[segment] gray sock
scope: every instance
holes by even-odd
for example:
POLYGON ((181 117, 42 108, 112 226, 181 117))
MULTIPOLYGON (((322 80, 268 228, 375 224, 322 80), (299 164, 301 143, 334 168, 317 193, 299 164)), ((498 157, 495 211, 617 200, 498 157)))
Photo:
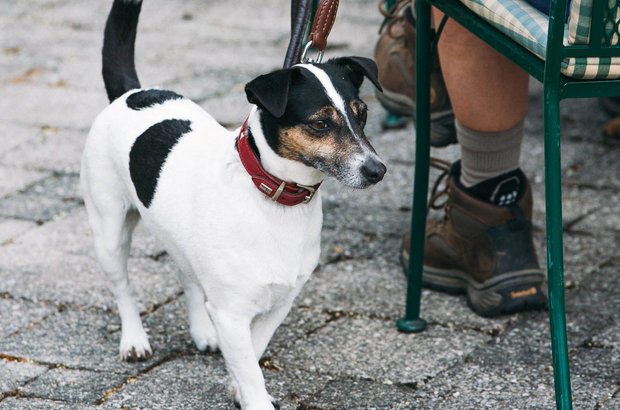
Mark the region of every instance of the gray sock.
POLYGON ((523 122, 508 130, 497 132, 481 132, 472 130, 463 126, 457 121, 455 122, 458 141, 461 147, 461 172, 460 181, 464 187, 470 187, 484 181, 519 168, 519 163, 523 133, 523 122))

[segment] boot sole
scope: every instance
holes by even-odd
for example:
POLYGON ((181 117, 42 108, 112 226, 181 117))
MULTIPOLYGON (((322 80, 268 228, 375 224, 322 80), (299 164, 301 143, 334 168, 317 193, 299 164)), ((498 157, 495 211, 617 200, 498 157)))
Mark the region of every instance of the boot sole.
MULTIPOLYGON (((422 287, 456 295, 465 294, 468 306, 477 314, 484 317, 494 317, 529 310, 538 310, 547 307, 546 285, 546 277, 543 271, 539 269, 519 270, 498 275, 482 283, 477 282, 464 272, 457 270, 449 270, 434 268, 424 264, 423 268, 422 287)), ((401 265, 406 277, 409 258, 409 252, 403 247, 400 254, 401 265)))
POLYGON ((446 270, 434 268, 425 265, 423 269, 423 286, 432 289, 454 294, 466 294, 467 303, 470 308, 479 315, 486 317, 493 317, 528 310, 540 309, 546 307, 547 299, 544 291, 545 275, 541 270, 534 269, 516 271, 497 275, 484 282, 478 283, 465 273, 457 270, 446 270))

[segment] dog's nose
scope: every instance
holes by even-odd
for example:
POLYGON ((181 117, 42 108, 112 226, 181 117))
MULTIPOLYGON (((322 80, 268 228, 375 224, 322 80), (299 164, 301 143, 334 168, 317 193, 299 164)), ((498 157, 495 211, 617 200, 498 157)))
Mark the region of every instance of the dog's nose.
POLYGON ((361 169, 362 174, 370 183, 374 184, 382 180, 387 170, 385 165, 380 161, 371 158, 367 160, 362 164, 361 169))

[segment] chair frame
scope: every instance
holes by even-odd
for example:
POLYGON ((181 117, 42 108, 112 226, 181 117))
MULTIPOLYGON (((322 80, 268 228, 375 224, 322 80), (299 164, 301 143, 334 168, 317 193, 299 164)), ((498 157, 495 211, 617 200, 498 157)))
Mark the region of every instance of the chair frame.
MULTIPOLYGON (((420 305, 426 216, 427 212, 426 201, 428 190, 430 147, 430 76, 432 57, 431 47, 430 6, 436 7, 518 65, 543 84, 545 189, 546 197, 546 228, 549 311, 556 407, 560 409, 572 409, 572 403, 566 328, 564 290, 562 203, 561 194, 560 114, 560 100, 570 98, 613 96, 620 95, 620 80, 581 80, 564 76, 560 71, 562 60, 566 57, 603 57, 620 56, 620 47, 601 44, 563 45, 567 0, 551 0, 546 58, 542 60, 470 10, 458 0, 417 0, 416 50, 417 84, 415 173, 406 310, 405 316, 397 321, 398 329, 404 332, 417 332, 423 330, 427 323, 420 317, 420 305)), ((604 22, 604 1, 593 1, 592 22, 604 22)), ((591 24, 590 39, 603 39, 603 24, 591 24)))

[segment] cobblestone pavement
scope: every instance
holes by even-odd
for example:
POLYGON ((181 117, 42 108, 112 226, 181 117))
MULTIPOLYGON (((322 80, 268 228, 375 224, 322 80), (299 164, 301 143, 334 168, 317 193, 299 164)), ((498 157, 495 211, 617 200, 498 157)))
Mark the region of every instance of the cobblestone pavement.
MULTIPOLYGON (((198 353, 191 343, 173 262, 142 228, 138 230, 130 264, 155 356, 137 365, 118 361, 119 317, 95 261, 78 184, 79 158, 91 120, 107 103, 100 76, 100 43, 110 1, 48 0, 0 1, 0 332, 0 409, 232 409, 221 355, 198 353)), ((549 334, 546 312, 521 314, 490 320, 472 315, 462 298, 424 291, 422 309, 430 327, 415 336, 398 333, 393 322, 403 313, 405 281, 398 263, 398 247, 409 220, 413 157, 413 132, 410 124, 405 130, 384 132, 379 125, 384 114, 368 85, 362 90, 370 107, 368 134, 390 169, 383 182, 369 191, 355 192, 331 182, 325 184, 323 250, 320 265, 282 327, 278 330, 262 362, 268 387, 284 409, 500 409, 553 408, 553 394, 549 334)), ((595 99, 563 103, 563 134, 564 204, 568 323, 575 406, 580 409, 620 408, 620 285, 618 243, 620 236, 620 145, 604 140, 599 130, 606 119, 595 99)), ((242 86, 253 77, 281 66, 288 39, 288 2, 272 0, 214 1, 145 0, 138 37, 137 66, 143 84, 167 86, 194 99, 228 127, 239 126, 248 110, 242 86)), ((380 21, 375 0, 342 1, 327 55, 371 55, 380 21)), ((535 188, 535 231, 539 255, 544 255, 543 158, 540 86, 532 84, 523 160, 535 188)), ((458 151, 450 148, 433 153, 454 160, 458 151)))

